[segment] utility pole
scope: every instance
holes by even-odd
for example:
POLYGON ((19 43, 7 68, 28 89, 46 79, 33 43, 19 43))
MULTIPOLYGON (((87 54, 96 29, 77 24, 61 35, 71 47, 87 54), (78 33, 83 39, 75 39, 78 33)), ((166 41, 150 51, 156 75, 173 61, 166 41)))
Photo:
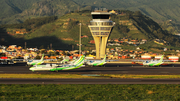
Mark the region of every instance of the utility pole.
POLYGON ((25 51, 26 49, 26 41, 25 43, 25 51))
POLYGON ((80 28, 79 41, 79 56, 81 53, 81 22, 80 24, 80 28))
POLYGON ((74 49, 74 45, 72 45, 72 52, 74 49))
POLYGON ((52 49, 52 42, 50 45, 51 51, 52 49))

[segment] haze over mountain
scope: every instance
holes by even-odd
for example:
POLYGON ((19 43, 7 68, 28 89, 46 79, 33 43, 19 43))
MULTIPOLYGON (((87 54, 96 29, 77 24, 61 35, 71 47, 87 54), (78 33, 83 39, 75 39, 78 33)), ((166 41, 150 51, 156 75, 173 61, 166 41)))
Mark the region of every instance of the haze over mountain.
POLYGON ((56 15, 61 16, 66 13, 70 11, 81 10, 93 10, 94 8, 98 8, 100 7, 110 9, 123 10, 140 11, 144 14, 152 18, 156 21, 163 21, 167 20, 172 19, 173 21, 180 22, 180 1, 178 0, 0 0, 0 24, 13 23, 20 23, 29 18, 43 16, 49 16, 56 15))
POLYGON ((156 19, 163 20, 171 19, 175 20, 180 21, 180 1, 178 0, 97 0, 82 0, 73 0, 76 1, 78 4, 83 5, 91 5, 93 7, 104 7, 110 9, 117 9, 122 10, 124 9, 134 11, 140 11, 144 13, 144 14, 150 16, 148 17, 152 17, 156 19))

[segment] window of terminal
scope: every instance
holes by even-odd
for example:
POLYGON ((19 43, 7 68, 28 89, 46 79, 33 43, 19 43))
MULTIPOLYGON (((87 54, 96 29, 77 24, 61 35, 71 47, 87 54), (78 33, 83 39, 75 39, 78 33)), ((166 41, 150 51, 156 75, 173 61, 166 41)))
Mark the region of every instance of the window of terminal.
POLYGON ((102 14, 100 15, 92 15, 92 18, 95 19, 109 19, 110 15, 102 14))

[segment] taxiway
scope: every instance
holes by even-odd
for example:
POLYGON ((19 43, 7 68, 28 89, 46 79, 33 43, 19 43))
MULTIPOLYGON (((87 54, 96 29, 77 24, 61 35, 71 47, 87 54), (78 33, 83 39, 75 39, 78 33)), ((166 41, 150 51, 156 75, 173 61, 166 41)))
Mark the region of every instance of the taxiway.
POLYGON ((126 64, 112 63, 114 64, 110 63, 112 64, 106 64, 105 66, 99 67, 94 67, 88 66, 72 70, 62 71, 57 72, 43 71, 39 71, 33 72, 29 70, 29 67, 31 66, 26 66, 22 64, 8 65, 0 65, 0 73, 3 74, 4 73, 8 74, 8 73, 12 74, 17 74, 22 73, 20 74, 37 73, 52 73, 69 74, 145 74, 157 75, 170 74, 180 74, 180 64, 176 64, 168 66, 156 67, 145 67, 137 65, 135 65, 124 63, 126 64))

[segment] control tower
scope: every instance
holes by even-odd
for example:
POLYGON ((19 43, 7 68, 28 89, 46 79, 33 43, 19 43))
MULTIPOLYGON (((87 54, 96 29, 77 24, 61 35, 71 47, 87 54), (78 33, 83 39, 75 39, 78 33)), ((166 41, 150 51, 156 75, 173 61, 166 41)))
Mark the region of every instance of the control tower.
POLYGON ((90 25, 88 25, 88 26, 93 37, 95 42, 96 50, 96 59, 104 58, 105 54, 106 47, 108 38, 111 32, 114 25, 114 23, 111 19, 110 21, 110 15, 112 15, 108 12, 106 11, 108 10, 94 10, 96 11, 92 12, 91 13, 93 19, 90 21, 90 25))

